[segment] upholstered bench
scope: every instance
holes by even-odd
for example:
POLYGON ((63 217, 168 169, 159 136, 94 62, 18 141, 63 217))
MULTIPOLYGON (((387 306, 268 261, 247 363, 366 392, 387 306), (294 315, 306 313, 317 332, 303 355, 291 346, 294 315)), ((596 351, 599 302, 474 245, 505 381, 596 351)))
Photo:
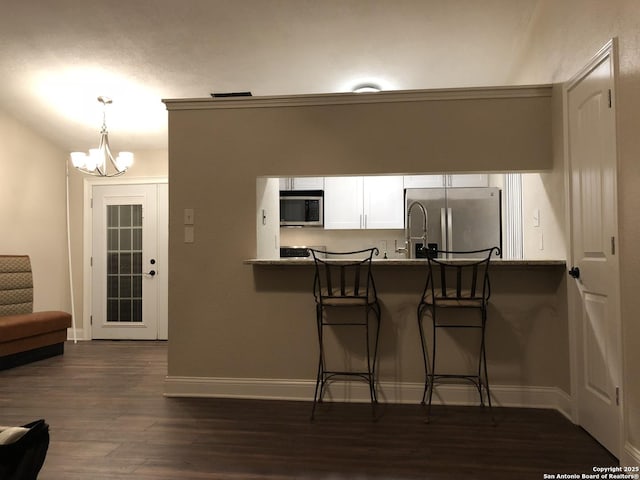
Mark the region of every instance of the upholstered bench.
POLYGON ((0 255, 0 370, 64 353, 64 343, 67 337, 67 328, 71 327, 71 315, 61 311, 51 311, 33 312, 33 281, 29 256, 24 255, 0 255))

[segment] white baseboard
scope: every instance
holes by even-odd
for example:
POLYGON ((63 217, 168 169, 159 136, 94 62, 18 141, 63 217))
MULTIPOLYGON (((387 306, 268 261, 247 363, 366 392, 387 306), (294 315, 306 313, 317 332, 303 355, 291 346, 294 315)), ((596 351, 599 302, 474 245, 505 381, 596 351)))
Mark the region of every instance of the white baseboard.
MULTIPOLYGON (((76 328, 76 339, 79 341, 90 340, 90 336, 86 335, 86 332, 81 328, 76 328)), ((67 340, 69 341, 73 341, 74 337, 73 328, 68 328, 67 331, 67 340)))
MULTIPOLYGON (((313 397, 315 386, 314 380, 265 379, 246 379, 167 376, 164 382, 164 395, 168 397, 204 397, 291 400, 310 401, 313 397)), ((498 406, 539 408, 548 408, 557 410, 571 420, 570 412, 571 398, 563 391, 554 387, 529 387, 497 385, 491 388, 493 405, 498 406)), ((420 404, 424 386, 420 383, 401 383, 379 382, 378 400, 385 403, 420 404)), ((434 391, 433 404, 462 405, 478 405, 478 392, 472 385, 440 385, 434 391)), ((325 396, 326 400, 350 402, 369 402, 369 387, 363 382, 342 382, 336 381, 331 384, 325 396)))
POLYGON ((620 458, 620 465, 628 467, 640 467, 640 449, 639 449, 627 442, 624 447, 623 451, 622 458, 620 458))

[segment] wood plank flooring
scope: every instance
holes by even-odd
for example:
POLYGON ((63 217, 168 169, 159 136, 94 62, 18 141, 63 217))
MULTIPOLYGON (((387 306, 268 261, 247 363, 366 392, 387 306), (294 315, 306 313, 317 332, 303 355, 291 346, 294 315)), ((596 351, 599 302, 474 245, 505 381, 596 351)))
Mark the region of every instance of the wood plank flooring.
POLYGON ((309 420, 311 403, 300 402, 218 399, 192 399, 164 398, 162 381, 166 373, 166 344, 161 342, 95 342, 67 343, 65 355, 0 372, 0 424, 17 425, 42 417, 50 424, 51 444, 39 480, 274 479, 362 480, 447 479, 542 479, 544 473, 591 473, 594 466, 617 465, 617 460, 588 435, 553 410, 495 408, 497 426, 492 425, 489 414, 477 407, 434 407, 432 423, 426 425, 421 405, 380 405, 377 420, 373 421, 369 405, 325 403, 319 407, 314 423, 309 420))

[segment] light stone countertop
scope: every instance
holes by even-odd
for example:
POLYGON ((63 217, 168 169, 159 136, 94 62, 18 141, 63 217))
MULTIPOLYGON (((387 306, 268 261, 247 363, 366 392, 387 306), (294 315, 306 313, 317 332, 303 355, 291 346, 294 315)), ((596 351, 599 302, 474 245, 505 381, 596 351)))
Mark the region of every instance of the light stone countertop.
MULTIPOLYGON (((503 259, 491 259, 491 265, 498 267, 566 267, 566 260, 531 260, 515 259, 511 260, 503 259)), ((304 258, 280 258, 276 259, 249 259, 242 262, 247 265, 268 266, 310 266, 314 263, 312 259, 304 258)), ((382 267, 391 266, 409 266, 418 267, 423 266, 427 263, 427 259, 373 259, 373 265, 382 267)), ((342 262, 349 262, 346 260, 329 260, 338 264, 342 262)))

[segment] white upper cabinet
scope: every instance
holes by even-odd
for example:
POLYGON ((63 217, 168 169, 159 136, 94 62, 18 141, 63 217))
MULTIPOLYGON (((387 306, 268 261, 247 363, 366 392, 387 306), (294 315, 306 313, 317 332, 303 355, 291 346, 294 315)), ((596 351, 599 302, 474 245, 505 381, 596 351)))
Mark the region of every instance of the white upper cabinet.
POLYGON ((445 175, 415 175, 411 176, 404 176, 404 188, 441 188, 445 186, 445 175))
POLYGON ((400 229, 404 228, 404 197, 403 180, 402 176, 364 176, 363 181, 364 207, 364 228, 371 229, 400 229))
POLYGON ((489 187, 489 174, 456 174, 454 175, 447 175, 449 178, 447 187, 489 187))
POLYGON ((324 200, 325 229, 399 229, 404 228, 404 207, 403 176, 371 176, 357 177, 326 177, 324 188, 325 193, 324 200))
POLYGON ((281 177, 280 180, 280 190, 324 190, 324 177, 281 177))
POLYGON ((363 184, 362 177, 357 177, 326 177, 324 184, 324 225, 325 229, 358 229, 362 228, 362 219, 364 199, 363 196, 363 184))
POLYGON ((424 175, 404 176, 404 188, 428 188, 457 187, 485 187, 489 186, 489 174, 454 174, 452 175, 424 175))

